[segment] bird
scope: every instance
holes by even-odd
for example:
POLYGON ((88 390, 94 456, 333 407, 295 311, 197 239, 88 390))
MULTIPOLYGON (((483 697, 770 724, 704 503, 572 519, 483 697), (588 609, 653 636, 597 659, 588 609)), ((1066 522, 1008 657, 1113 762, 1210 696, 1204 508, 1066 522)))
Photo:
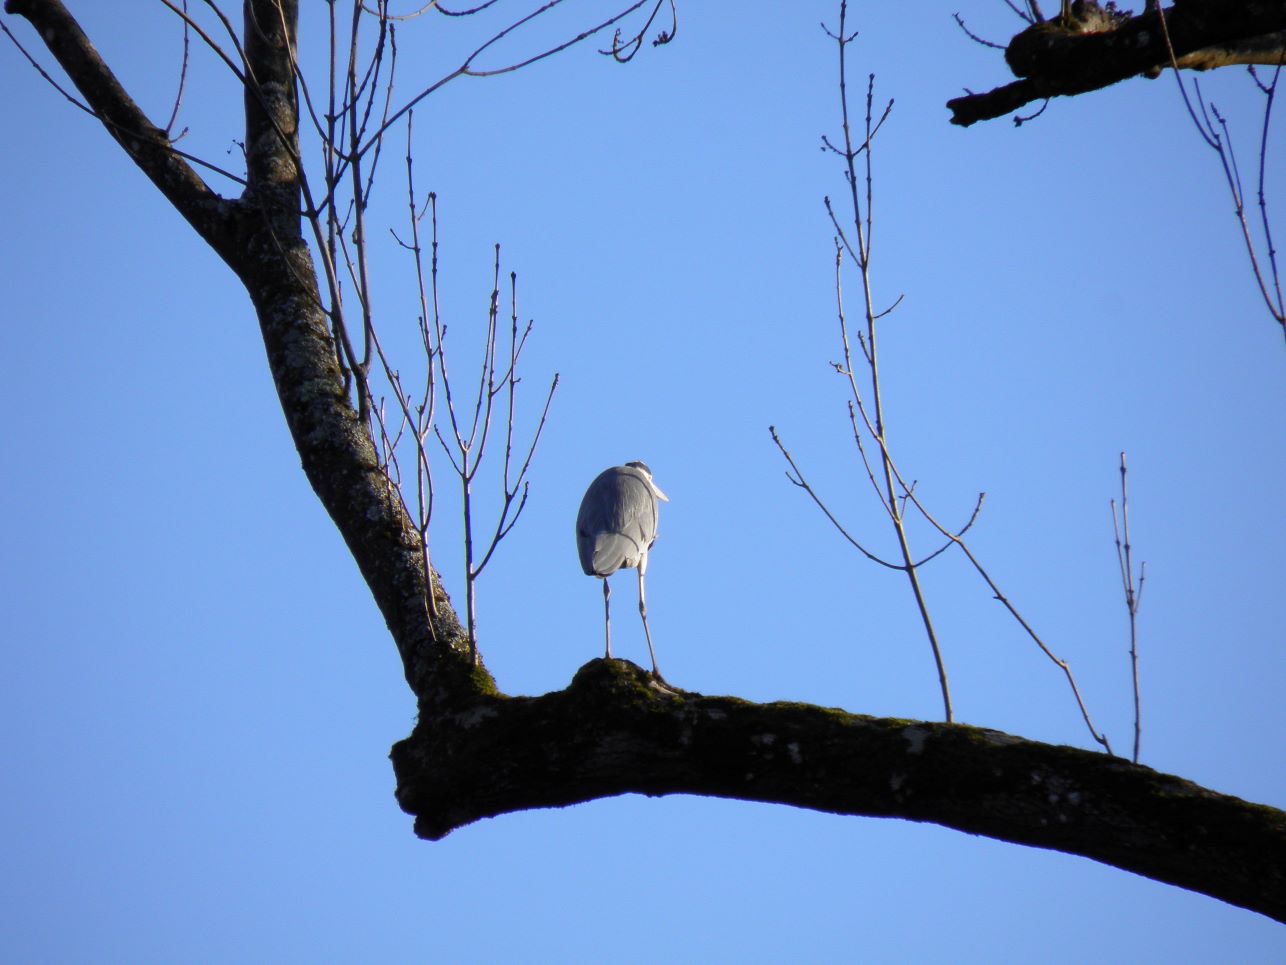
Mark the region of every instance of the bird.
POLYGON ((591 483, 582 500, 576 520, 576 542, 582 569, 586 575, 599 577, 603 582, 606 643, 605 656, 612 660, 609 601, 610 595, 609 576, 622 568, 637 568, 639 583, 639 609, 652 662, 652 675, 658 680, 663 680, 658 667, 647 621, 644 581, 649 551, 657 536, 658 500, 668 502, 668 498, 653 482, 651 470, 640 460, 603 470, 591 483))

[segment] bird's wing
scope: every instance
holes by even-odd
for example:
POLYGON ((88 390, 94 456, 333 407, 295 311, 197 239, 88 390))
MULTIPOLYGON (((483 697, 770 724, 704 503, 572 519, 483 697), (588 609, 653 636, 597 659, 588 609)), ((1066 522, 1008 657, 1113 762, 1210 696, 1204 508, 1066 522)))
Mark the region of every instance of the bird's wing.
POLYGON ((622 466, 601 473, 591 485, 582 502, 576 525, 577 545, 583 571, 589 575, 606 576, 621 568, 637 566, 656 537, 657 517, 656 500, 650 489, 634 470, 622 466))

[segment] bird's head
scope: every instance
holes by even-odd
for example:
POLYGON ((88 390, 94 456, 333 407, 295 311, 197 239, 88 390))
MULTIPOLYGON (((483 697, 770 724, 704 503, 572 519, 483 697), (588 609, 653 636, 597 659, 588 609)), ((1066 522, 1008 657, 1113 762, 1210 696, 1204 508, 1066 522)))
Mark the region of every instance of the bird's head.
POLYGON ((632 461, 625 464, 627 468, 632 468, 638 471, 645 481, 653 494, 656 498, 662 501, 669 501, 667 496, 657 487, 652 478, 652 474, 650 468, 644 463, 640 461, 632 461))

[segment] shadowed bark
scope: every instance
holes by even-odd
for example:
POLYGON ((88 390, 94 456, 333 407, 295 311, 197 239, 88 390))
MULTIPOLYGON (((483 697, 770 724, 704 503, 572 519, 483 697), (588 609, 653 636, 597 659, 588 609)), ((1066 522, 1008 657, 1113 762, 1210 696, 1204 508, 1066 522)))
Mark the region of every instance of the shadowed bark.
MULTIPOLYGON (((1170 64, 1170 53, 1155 10, 1132 17, 1110 18, 1097 11, 1092 32, 1084 32, 1079 26, 1065 27, 1056 18, 1030 26, 1012 38, 1005 51, 1005 60, 1015 76, 1022 79, 982 93, 972 93, 947 101, 952 123, 963 126, 1006 115, 1032 102, 1058 96, 1071 96, 1100 89, 1140 74, 1155 75, 1170 64)), ((1278 0, 1179 0, 1163 11, 1170 40, 1179 67, 1201 70, 1241 63, 1278 64, 1286 50, 1286 5, 1278 0)))
POLYGON ((688 793, 786 804, 837 813, 928 821, 978 835, 1076 853, 1286 920, 1286 816, 1108 756, 1038 743, 973 727, 875 718, 801 704, 760 704, 662 689, 632 663, 592 661, 566 690, 534 698, 502 696, 485 670, 469 659, 467 638, 435 575, 436 616, 430 617, 418 534, 385 476, 346 390, 301 224, 296 91, 291 68, 298 0, 246 0, 245 13, 247 187, 239 199, 213 193, 123 90, 59 0, 7 0, 4 10, 26 18, 117 142, 244 283, 260 323, 270 369, 304 471, 352 553, 387 623, 421 713, 415 732, 392 750, 400 804, 416 817, 416 833, 434 839, 482 817, 627 793, 688 793))

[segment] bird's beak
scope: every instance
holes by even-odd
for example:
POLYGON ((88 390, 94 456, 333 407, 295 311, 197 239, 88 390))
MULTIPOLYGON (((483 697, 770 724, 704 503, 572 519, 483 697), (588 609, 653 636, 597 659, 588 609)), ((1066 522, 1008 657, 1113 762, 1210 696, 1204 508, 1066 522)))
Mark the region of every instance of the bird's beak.
POLYGON ((668 502, 669 500, 667 496, 659 489, 651 479, 647 479, 653 493, 659 500, 668 502))

